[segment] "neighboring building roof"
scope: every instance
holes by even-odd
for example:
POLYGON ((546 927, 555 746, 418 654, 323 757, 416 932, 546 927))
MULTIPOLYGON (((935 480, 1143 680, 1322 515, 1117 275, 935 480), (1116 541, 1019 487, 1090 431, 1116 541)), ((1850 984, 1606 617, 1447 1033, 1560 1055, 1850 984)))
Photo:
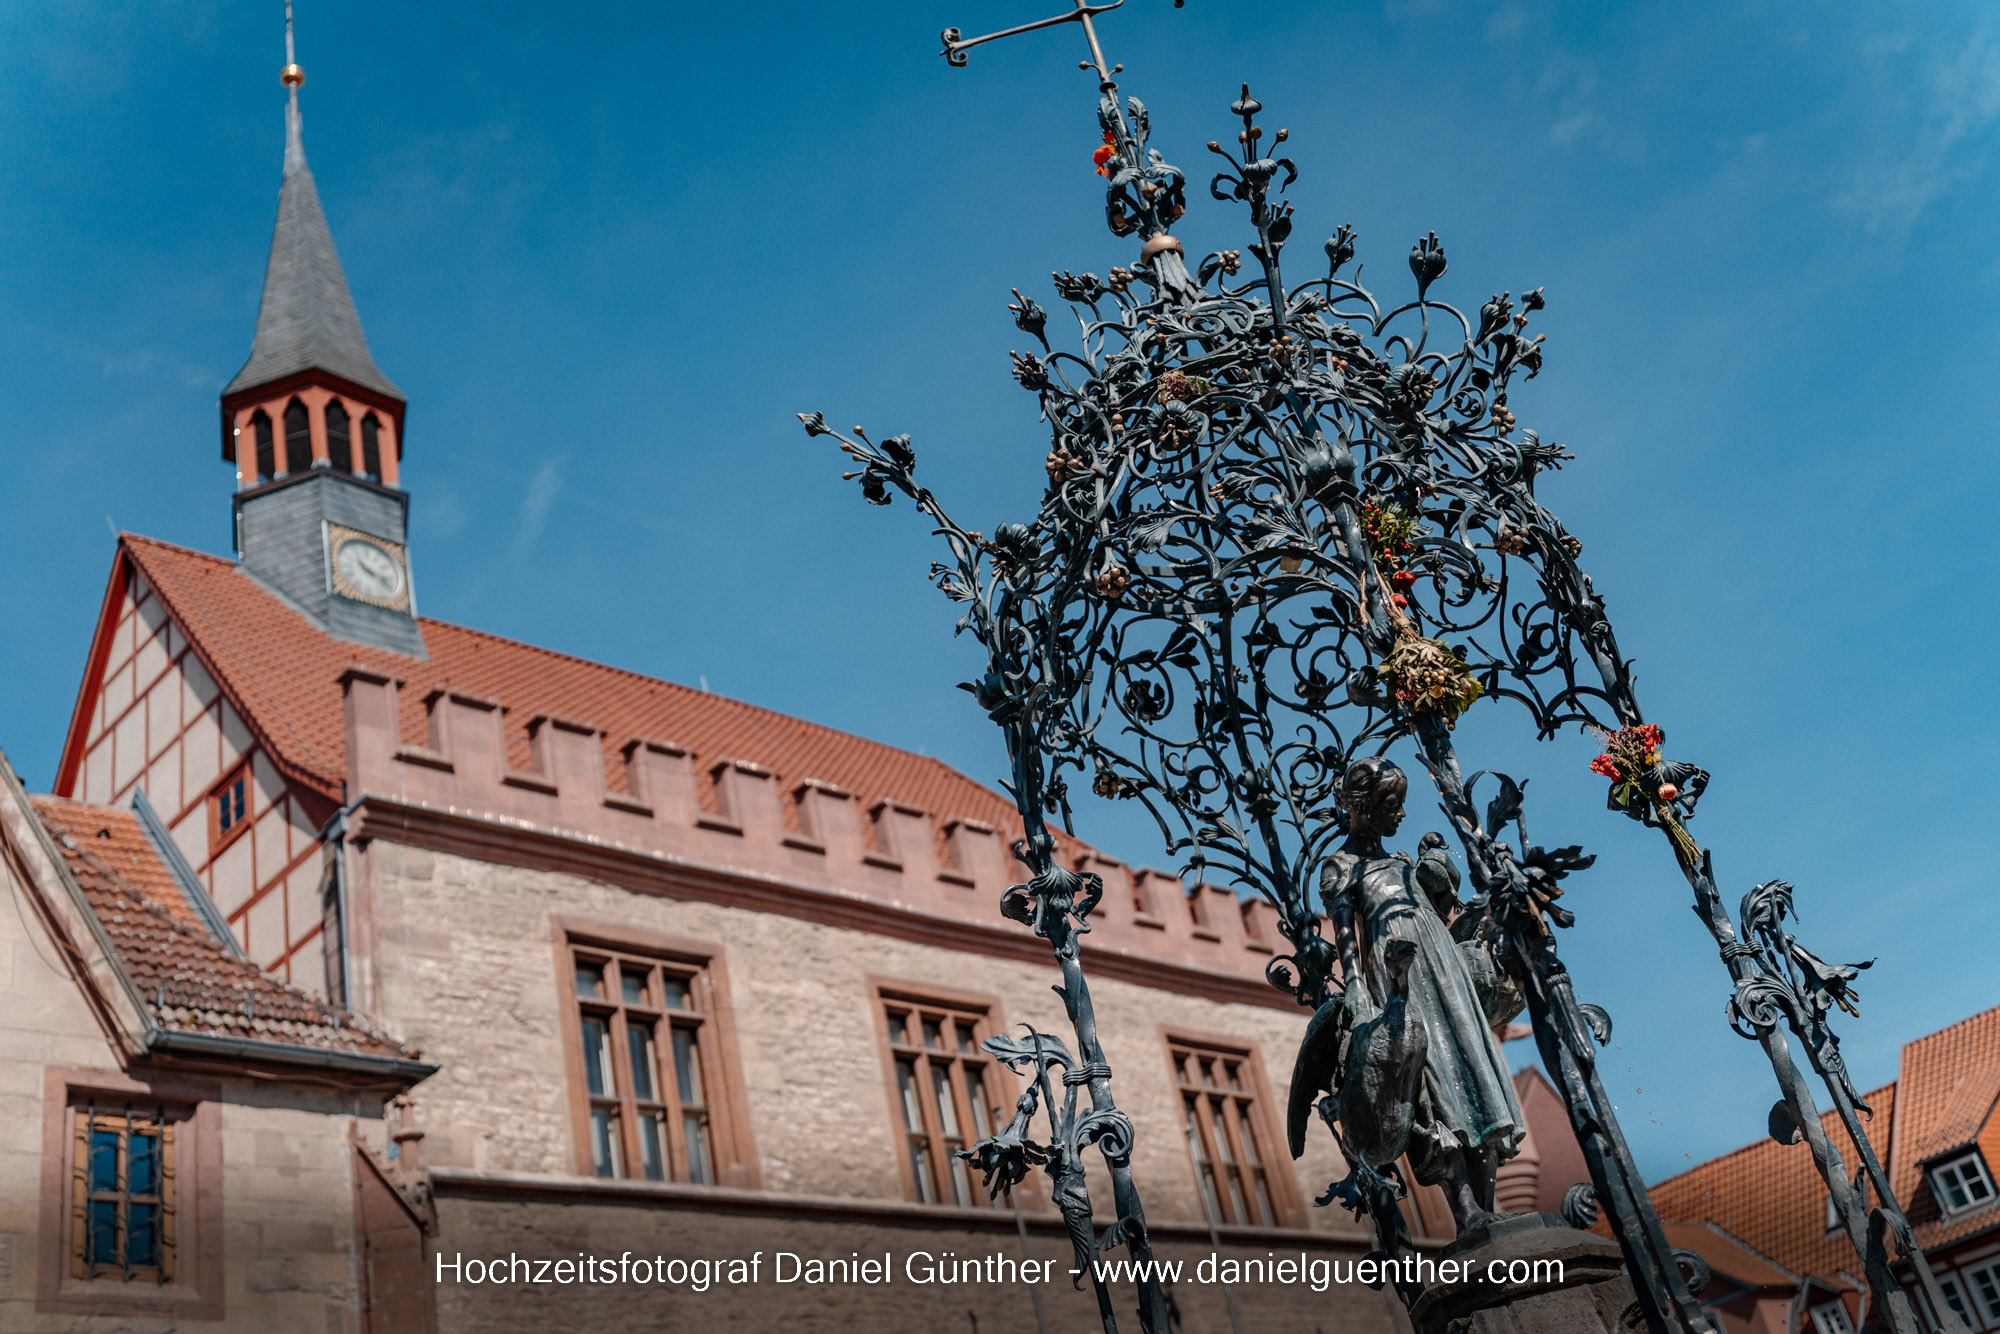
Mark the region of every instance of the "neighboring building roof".
POLYGON ((154 1021, 163 1030, 404 1061, 417 1053, 388 1035, 360 1026, 325 1002, 274 979, 218 944, 205 928, 132 812, 35 795, 29 799, 154 1021))
POLYGON ((1800 1277, 1779 1266, 1718 1225, 1711 1223, 1696 1224, 1667 1222, 1662 1225, 1669 1245, 1674 1248, 1692 1250, 1701 1257, 1715 1275, 1747 1288, 1796 1288, 1800 1277))
MULTIPOLYGON (((1858 1271, 1860 1262, 1843 1232, 1826 1232, 1824 1206, 1826 1191, 1808 1148, 1803 1142, 1784 1146, 1766 1137, 1657 1184, 1649 1191, 1663 1223, 1714 1223, 1754 1248, 1757 1253, 1797 1275, 1822 1276, 1858 1271)), ((1864 1096, 1876 1113, 1869 1130, 1879 1150, 1886 1146, 1895 1111, 1897 1086, 1891 1083, 1864 1096)), ((1822 1114, 1822 1127, 1853 1173, 1859 1158, 1835 1111, 1822 1114)))
POLYGON ((1901 1058, 1901 1078, 1907 1090, 1898 1129, 1901 1164, 1913 1176, 1923 1162, 1974 1141, 2000 1096, 2000 1006, 1905 1045, 1901 1058))
MULTIPOLYGON (((1955 1218, 1943 1219, 1923 1170, 1935 1158, 1983 1142, 1992 1169, 1993 1112, 2000 1099, 2000 1006, 1903 1045, 1897 1081, 1864 1095, 1876 1115, 1865 1125, 1920 1245, 1930 1252, 2000 1227, 2000 1199, 1955 1218)), ((1652 1186, 1650 1195, 1666 1223, 1713 1223, 1783 1268, 1826 1282, 1849 1286, 1861 1263, 1843 1233, 1824 1231, 1826 1190, 1804 1143, 1788 1146, 1765 1138, 1652 1186)), ((1821 1120, 1852 1176, 1860 1166, 1855 1149, 1833 1111, 1821 1120)))
POLYGON ((404 395, 374 364, 304 153, 296 100, 287 110, 287 144, 279 204, 250 359, 224 390, 224 397, 306 370, 320 369, 400 401, 404 395))
POLYGON ((2000 1201, 1949 1220, 1940 1217, 1938 1204, 1923 1179, 1923 1168, 1933 1159, 1983 1139, 1989 1170, 1995 1170, 1991 1118, 2000 1090, 2000 1007, 1995 1007, 1904 1045, 1900 1056, 1899 1105, 1889 1169, 1892 1185, 1911 1215, 1920 1245, 1934 1247, 2000 1227, 2000 1201))
MULTIPOLYGON (((424 744, 426 720, 418 701, 441 685, 501 702, 510 761, 519 770, 532 767, 526 724, 538 715, 555 715, 602 728, 608 784, 613 792, 625 789, 624 766, 610 761, 624 741, 637 737, 673 742, 702 757, 751 761, 779 775, 784 793, 810 778, 854 793, 864 808, 885 798, 938 816, 978 819, 1006 831, 1017 819, 1011 802, 942 762, 731 699, 442 622, 421 620, 429 660, 423 661, 334 638, 320 630, 227 560, 129 534, 120 543, 286 775, 338 802, 347 770, 341 674, 355 663, 404 682, 401 725, 408 744, 424 744)), ((784 818, 797 819, 788 799, 784 818)))

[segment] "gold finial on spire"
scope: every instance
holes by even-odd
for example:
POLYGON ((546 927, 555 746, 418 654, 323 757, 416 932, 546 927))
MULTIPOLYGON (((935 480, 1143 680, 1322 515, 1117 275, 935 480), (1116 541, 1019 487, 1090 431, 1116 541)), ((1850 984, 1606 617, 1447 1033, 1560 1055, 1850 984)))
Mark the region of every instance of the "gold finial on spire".
POLYGON ((281 72, 281 83, 289 89, 295 90, 305 82, 305 74, 301 66, 295 61, 292 7, 290 0, 286 0, 285 10, 286 24, 286 63, 281 72))

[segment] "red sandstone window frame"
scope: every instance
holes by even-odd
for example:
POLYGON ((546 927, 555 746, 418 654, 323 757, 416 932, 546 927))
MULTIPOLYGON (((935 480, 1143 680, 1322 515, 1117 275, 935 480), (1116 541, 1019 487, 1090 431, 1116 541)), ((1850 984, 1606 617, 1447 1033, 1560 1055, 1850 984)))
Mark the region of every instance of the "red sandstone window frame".
POLYGON ((1201 1205, 1217 1225, 1249 1227, 1303 1226, 1296 1182, 1286 1159, 1276 1152, 1283 1141, 1275 1132, 1269 1111, 1275 1105, 1256 1045, 1232 1037, 1173 1028, 1161 1028, 1170 1075, 1182 1116, 1190 1169, 1201 1205))
POLYGON ((726 974, 720 945, 561 918, 555 924, 557 970, 576 1169, 580 1175, 599 1176, 595 1112, 615 1113, 613 1179, 668 1185, 756 1188, 759 1178, 726 974), (591 1054, 586 1051, 586 1019, 602 1024, 598 1067, 610 1078, 595 1090, 590 1082, 591 1054), (691 1171, 687 1124, 698 1119, 705 1128, 706 1171, 691 1171), (584 998, 578 983, 578 967, 602 967, 603 992, 584 998), (634 1079, 635 1042, 650 1054, 650 1079, 634 1079), (660 1148, 658 1176, 648 1177, 645 1131, 660 1148), (626 993, 627 970, 641 975, 637 996, 626 993), (686 987, 682 998, 669 997, 669 980, 686 987), (680 1081, 682 1059, 690 1062, 693 1079, 680 1081))
POLYGON ((114 1071, 55 1067, 45 1070, 43 1094, 43 1144, 35 1307, 38 1313, 199 1321, 224 1318, 223 1258, 223 1212, 218 1085, 169 1078, 139 1080, 114 1071), (78 1260, 79 1114, 123 1115, 127 1106, 138 1115, 155 1114, 171 1129, 174 1211, 170 1269, 164 1276, 157 1271, 90 1275, 78 1260))
MULTIPOLYGON (((895 1134, 897 1167, 905 1198, 913 1203, 946 1207, 1005 1207, 1007 1193, 989 1201, 979 1170, 954 1155, 958 1148, 970 1148, 1011 1117, 1018 1090, 1008 1068, 979 1049, 979 1043, 1005 1028, 996 999, 928 986, 871 978, 869 982, 871 1020, 883 1063, 889 1120, 895 1134), (976 1107, 966 1078, 976 1073, 984 1104, 976 1107), (937 1024, 938 1043, 928 1041, 929 1024, 937 1024)), ((1016 1187, 1021 1197, 1030 1198, 1031 1186, 1016 1187)))
POLYGON ((211 859, 247 832, 258 814, 253 799, 256 787, 251 758, 248 754, 237 761, 209 790, 205 799, 208 821, 211 859), (239 784, 242 789, 239 800, 231 802, 231 793, 239 784), (227 826, 223 823, 225 805, 233 806, 227 826))

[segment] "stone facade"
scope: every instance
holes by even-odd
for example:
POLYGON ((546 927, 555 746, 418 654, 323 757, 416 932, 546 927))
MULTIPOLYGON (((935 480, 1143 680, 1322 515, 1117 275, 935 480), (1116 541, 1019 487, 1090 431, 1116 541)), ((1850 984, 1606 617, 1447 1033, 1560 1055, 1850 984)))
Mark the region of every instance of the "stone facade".
MULTIPOLYGON (((717 867, 612 842, 556 819, 505 821, 505 836, 474 812, 466 750, 420 757, 431 801, 361 802, 346 850, 358 919, 353 978, 376 1017, 444 1067, 420 1088, 425 1158, 439 1202, 437 1256, 804 1254, 1021 1253, 1012 1212, 909 1204, 898 1164, 901 1136, 871 987, 978 1003, 994 1025, 1069 1034, 1045 947, 977 916, 993 897, 945 884, 959 927, 863 880, 814 891, 773 884, 769 863, 802 850, 701 827, 694 809, 655 844, 712 836, 733 855, 717 867), (669 941, 713 956, 726 970, 744 1138, 754 1147, 753 1189, 600 1181, 586 1174, 567 1064, 565 931, 601 940, 669 941)), ((1148 965, 1111 948, 1087 954, 1103 1043, 1118 1072, 1114 1091, 1140 1131, 1132 1163, 1161 1256, 1191 1265, 1213 1251, 1167 1050, 1168 1035, 1221 1041, 1254 1054, 1262 1073, 1260 1132, 1282 1226, 1218 1229, 1226 1255, 1363 1256, 1373 1243, 1348 1214, 1308 1203, 1344 1170, 1329 1137, 1316 1133, 1301 1163, 1284 1161, 1281 1114, 1303 1015, 1261 981, 1214 975, 1210 995, 1193 969, 1171 990, 1141 984, 1148 965)), ((530 1309, 552 1329, 590 1329, 603 1319, 696 1317, 721 1329, 878 1327, 1036 1329, 1026 1289, 909 1285, 829 1289, 776 1285, 704 1294, 661 1288, 518 1290, 451 1283, 439 1288, 440 1329, 491 1329, 501 1310, 530 1309)), ((1245 1284, 1234 1291, 1242 1318, 1332 1331, 1391 1328, 1383 1293, 1245 1284)), ((1127 885, 1107 896, 1107 924, 1085 941, 1159 938, 1213 947, 1179 890, 1154 900, 1156 925, 1142 925, 1122 866, 1098 864, 1127 885)), ((1021 1194, 1030 1255, 1068 1258, 1059 1223, 1039 1177, 1021 1194)), ((1187 1330, 1230 1328, 1223 1287, 1185 1282, 1175 1294, 1187 1330)), ((1084 1327, 1095 1315, 1093 1299, 1061 1282, 1041 1289, 1051 1328, 1084 1327)), ((1417 1232, 1449 1235, 1443 1202, 1426 1189, 1412 1205, 1417 1232)), ((833 819, 853 809, 846 801, 819 817, 830 847, 843 843, 833 819)), ((560 809, 562 784, 518 791, 560 809)), ((1108 1202, 1109 1184, 1093 1162, 1093 1199, 1108 1202)))
MULTIPOLYGON (((916 991, 991 998, 998 1028, 1027 1023, 1044 1032, 1068 1033, 1061 1002, 1050 990, 1054 967, 878 936, 790 916, 631 891, 571 875, 517 868, 376 840, 364 852, 376 923, 379 1020, 445 1067, 420 1089, 431 1165, 532 1173, 576 1171, 568 1094, 554 1075, 564 1068, 563 976, 551 948, 563 921, 590 923, 608 935, 667 936, 715 944, 726 963, 762 1185, 775 1191, 866 1199, 899 1199, 893 1108, 888 1107, 868 984, 887 979, 916 991)), ((1298 1011, 1164 994, 1110 978, 1093 986, 1103 1042, 1118 1072, 1114 1091, 1143 1132, 1133 1162, 1151 1214, 1190 1222, 1203 1217, 1185 1141, 1175 1133, 1182 1111, 1166 1055, 1165 1032, 1223 1035, 1262 1054, 1272 1097, 1281 1105, 1302 1020, 1298 1011)), ((1295 1195, 1317 1192, 1343 1172, 1329 1136, 1319 1135, 1298 1168, 1295 1195)), ((1336 1232, 1347 1215, 1307 1209, 1299 1224, 1336 1232)))

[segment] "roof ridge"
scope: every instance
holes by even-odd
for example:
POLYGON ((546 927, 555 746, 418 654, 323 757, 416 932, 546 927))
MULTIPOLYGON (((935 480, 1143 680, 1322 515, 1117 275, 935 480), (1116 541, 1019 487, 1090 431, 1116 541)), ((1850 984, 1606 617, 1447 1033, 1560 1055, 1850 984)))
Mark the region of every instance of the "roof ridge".
POLYGON ((1942 1028, 1909 1040, 1901 1044, 1899 1055, 1899 1070, 1902 1061, 1913 1048, 1950 1035, 1956 1030, 1981 1021, 2000 1017, 2000 1003, 1964 1017, 1942 1028))
POLYGON ((192 556, 219 565, 234 566, 236 562, 228 558, 177 543, 128 530, 119 530, 116 538, 122 543, 133 543, 162 548, 183 555, 192 556))

